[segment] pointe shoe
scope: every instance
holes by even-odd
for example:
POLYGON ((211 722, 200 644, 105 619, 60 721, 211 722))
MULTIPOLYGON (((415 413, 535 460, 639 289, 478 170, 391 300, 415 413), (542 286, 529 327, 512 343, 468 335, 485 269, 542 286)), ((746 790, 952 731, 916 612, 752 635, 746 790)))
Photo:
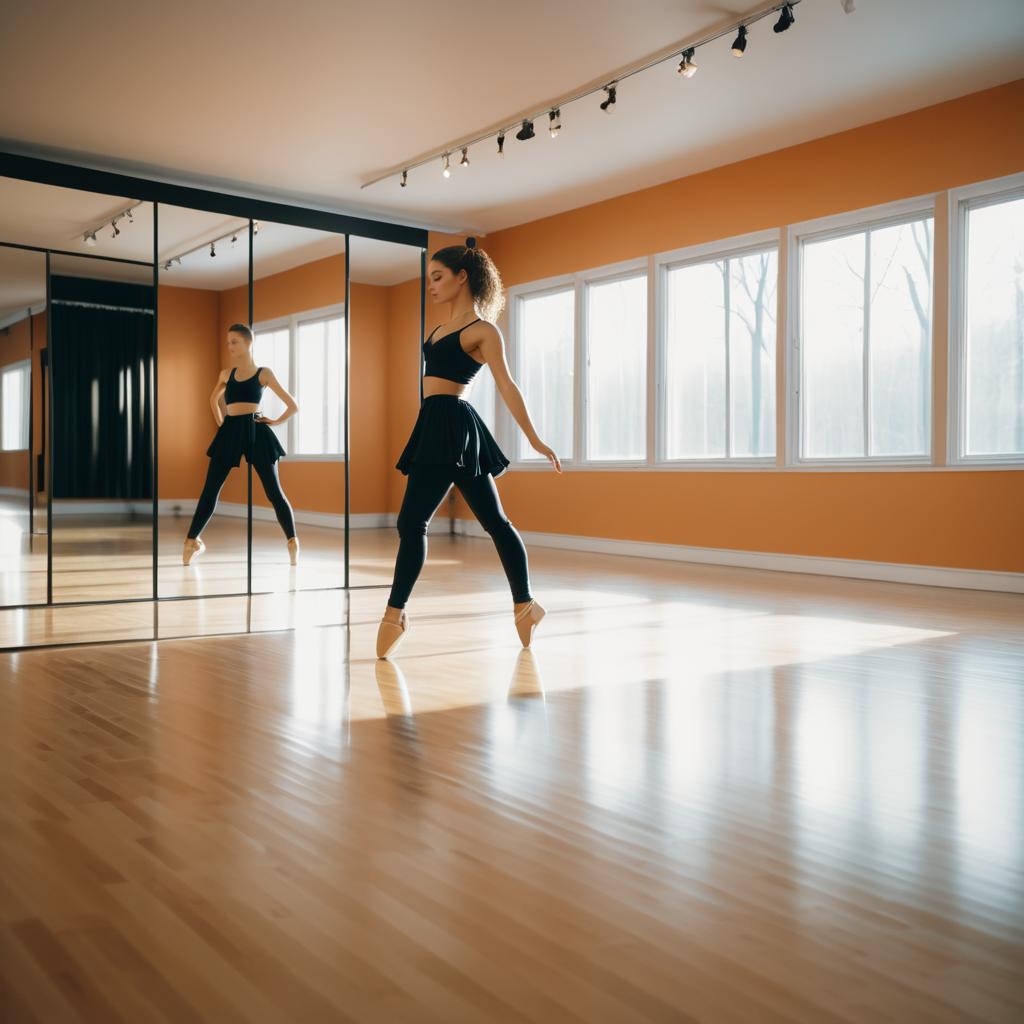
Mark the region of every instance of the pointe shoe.
POLYGON ((531 600, 529 604, 522 608, 515 616, 515 623, 518 634, 524 648, 529 648, 531 643, 534 630, 547 612, 536 600, 531 600))
POLYGON ((400 623, 394 623, 383 618, 379 624, 376 645, 376 654, 379 659, 386 658, 392 654, 409 631, 409 623, 407 615, 403 609, 400 623))
POLYGON ((287 540, 290 562, 292 566, 297 565, 299 551, 300 549, 299 542, 297 537, 294 537, 287 540))
POLYGON ((205 551, 205 543, 199 538, 186 538, 184 544, 182 561, 184 565, 188 566, 193 559, 205 551))

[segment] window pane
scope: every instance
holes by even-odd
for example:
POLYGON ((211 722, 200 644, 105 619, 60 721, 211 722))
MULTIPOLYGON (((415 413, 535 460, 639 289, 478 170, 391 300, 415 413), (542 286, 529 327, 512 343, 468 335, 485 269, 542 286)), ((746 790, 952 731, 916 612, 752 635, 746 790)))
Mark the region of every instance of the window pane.
POLYGON ((802 416, 801 451, 807 457, 864 456, 863 417, 863 315, 865 256, 865 234, 861 232, 839 238, 802 243, 801 315, 802 416))
POLYGON ((723 457, 726 453, 725 422, 725 261, 719 261, 669 269, 666 273, 666 318, 665 378, 666 382, 665 421, 666 456, 670 459, 723 457))
POLYGON ((647 283, 646 274, 629 278, 588 285, 586 290, 587 312, 587 458, 595 460, 645 459, 646 455, 646 401, 647 283))
POLYGON ((0 426, 0 447, 4 450, 20 450, 28 448, 28 411, 29 389, 29 370, 27 366, 8 369, 3 372, 0 385, 0 410, 2 410, 2 426, 0 426))
POLYGON ((966 408, 964 418, 966 455, 1024 454, 1024 197, 967 211, 965 348, 964 357, 966 408))
MULTIPOLYGON (((556 451, 560 458, 571 458, 573 449, 574 357, 574 289, 570 288, 559 292, 518 299, 516 348, 520 379, 519 383, 532 419, 542 440, 556 451)), ((524 460, 544 458, 532 448, 521 430, 516 427, 518 457, 524 460)))
POLYGON ((326 407, 325 442, 321 451, 325 454, 342 454, 344 437, 343 421, 344 369, 343 361, 344 341, 344 326, 342 318, 335 318, 326 322, 326 366, 325 371, 327 400, 326 407))
MULTIPOLYGON (((270 368, 279 382, 289 392, 294 393, 290 376, 289 353, 289 329, 285 327, 275 330, 255 333, 253 357, 257 365, 270 368)), ((283 402, 269 389, 264 392, 260 405, 263 415, 269 418, 276 418, 283 413, 285 407, 283 402)), ((287 450, 287 423, 272 427, 287 450)))
POLYGON ((772 251, 729 258, 730 288, 729 357, 730 373, 730 455, 739 456, 773 455, 775 451, 775 383, 777 251, 772 251))
POLYGON ((871 263, 869 351, 872 455, 925 455, 930 447, 932 218, 870 230, 871 263))

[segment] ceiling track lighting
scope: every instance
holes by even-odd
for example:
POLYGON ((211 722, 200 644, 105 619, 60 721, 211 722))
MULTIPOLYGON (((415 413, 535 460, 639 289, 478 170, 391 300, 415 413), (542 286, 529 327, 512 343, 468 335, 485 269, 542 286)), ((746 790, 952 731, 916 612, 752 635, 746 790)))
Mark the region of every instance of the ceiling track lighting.
POLYGON ((781 9, 779 19, 773 27, 774 33, 780 33, 786 31, 791 25, 795 23, 795 17, 793 13, 791 4, 787 3, 781 9))
POLYGON ((407 187, 407 181, 408 171, 403 169, 400 184, 401 187, 407 187))
POLYGON ((460 162, 460 166, 464 167, 468 167, 470 163, 468 156, 468 147, 462 147, 462 153, 460 162))
POLYGON ((210 252, 209 254, 212 259, 216 256, 215 246, 215 242, 210 242, 210 252))
POLYGON ((96 232, 87 232, 83 237, 83 242, 90 247, 95 247, 97 243, 96 232))
POLYGON ((694 48, 688 48, 681 53, 681 61, 678 68, 678 73, 686 78, 691 78, 698 71, 698 65, 692 61, 695 53, 694 48))
MULTIPOLYGON (((730 51, 738 59, 745 55, 750 27, 765 18, 777 16, 773 29, 776 34, 786 31, 796 23, 794 9, 803 0, 783 0, 747 17, 742 21, 727 25, 681 49, 670 50, 666 54, 617 72, 619 78, 600 86, 587 87, 566 96, 532 116, 522 117, 518 125, 506 125, 482 133, 458 145, 463 155, 461 166, 468 166, 467 148, 488 139, 497 138, 497 156, 503 159, 506 134, 514 131, 517 140, 526 141, 535 136, 534 121, 546 113, 549 119, 548 130, 553 139, 561 133, 560 107, 603 92, 600 109, 607 114, 613 113, 617 103, 617 86, 626 79, 672 59, 679 59, 678 73, 685 78, 692 78, 699 69, 694 57, 698 48, 727 38, 736 32, 730 51)), ((432 163, 435 159, 442 158, 444 177, 450 177, 450 156, 454 148, 426 156, 398 169, 390 171, 363 183, 360 187, 367 188, 393 176, 401 175, 401 184, 405 187, 409 170, 432 163)), ((850 14, 855 8, 855 0, 840 0, 843 10, 850 14)))
POLYGON ((524 141, 534 138, 535 134, 533 124, 533 122, 527 119, 523 119, 521 127, 515 136, 517 140, 524 141))

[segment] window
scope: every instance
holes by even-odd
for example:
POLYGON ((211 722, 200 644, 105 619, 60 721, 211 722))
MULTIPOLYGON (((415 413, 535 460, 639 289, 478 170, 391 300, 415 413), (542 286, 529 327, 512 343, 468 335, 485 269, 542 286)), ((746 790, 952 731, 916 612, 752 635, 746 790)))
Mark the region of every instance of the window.
POLYGON ((30 367, 29 360, 4 366, 0 372, 0 451, 28 450, 30 367))
POLYGON ((683 263, 665 263, 662 273, 663 333, 661 405, 663 458, 671 460, 775 456, 775 374, 777 279, 777 243, 773 248, 683 263))
MULTIPOLYGON (((516 336, 515 353, 516 378, 522 391, 531 417, 541 438, 563 458, 572 459, 573 445, 575 291, 571 287, 516 297, 514 319, 516 336)), ((517 459, 547 461, 534 450, 521 430, 517 430, 517 459)))
POLYGON ((588 281, 585 286, 585 314, 586 456, 589 461, 646 460, 647 355, 647 274, 635 274, 605 281, 588 281))
POLYGON ((920 459, 929 456, 931 431, 931 329, 933 234, 932 201, 916 201, 919 211, 891 216, 884 221, 799 236, 797 287, 799 291, 795 354, 798 458, 811 460, 920 459))
POLYGON ((950 379, 950 461, 1004 462, 1024 459, 1024 174, 992 183, 984 183, 951 193, 951 293, 952 297, 950 379))
MULTIPOLYGON (((301 456, 339 457, 343 455, 344 433, 344 315, 339 306, 326 310, 315 310, 255 327, 254 358, 258 365, 270 367, 282 386, 293 394, 300 406, 300 413, 274 428, 288 452, 301 456)), ((284 403, 268 389, 261 404, 262 412, 271 419, 284 412, 284 403)))

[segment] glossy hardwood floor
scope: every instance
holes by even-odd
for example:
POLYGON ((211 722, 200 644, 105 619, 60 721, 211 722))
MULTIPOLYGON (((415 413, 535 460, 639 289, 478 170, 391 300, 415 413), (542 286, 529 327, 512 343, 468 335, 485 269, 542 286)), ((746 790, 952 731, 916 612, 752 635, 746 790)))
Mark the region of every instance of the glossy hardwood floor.
MULTIPOLYGON (((0 1019, 6 1021, 543 1022, 1020 1021, 1024 1012, 1024 597, 537 550, 530 551, 535 593, 550 609, 530 653, 519 652, 498 560, 488 541, 432 537, 429 564, 409 606, 413 629, 392 665, 373 659, 373 640, 385 593, 359 590, 314 621, 299 607, 304 595, 273 595, 299 626, 286 632, 0 654, 0 1019)), ((393 541, 384 530, 375 541, 382 559, 393 541)))

